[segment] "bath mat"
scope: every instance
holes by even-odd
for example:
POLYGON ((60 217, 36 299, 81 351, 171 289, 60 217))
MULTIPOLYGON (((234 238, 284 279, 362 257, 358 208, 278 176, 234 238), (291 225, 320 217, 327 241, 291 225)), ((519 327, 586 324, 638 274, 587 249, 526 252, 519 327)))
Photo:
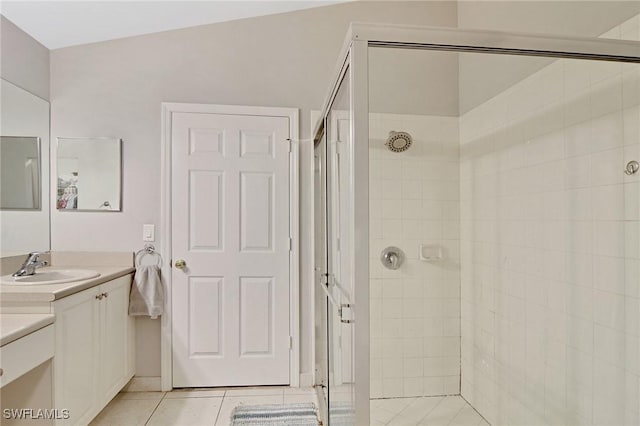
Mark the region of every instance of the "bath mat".
POLYGON ((296 404, 280 404, 241 406, 237 406, 234 410, 231 416, 231 426, 315 426, 319 425, 316 408, 313 403, 298 403, 296 404))
POLYGON ((331 404, 331 407, 329 408, 331 420, 331 426, 351 426, 355 424, 355 418, 352 404, 348 402, 336 401, 331 404))

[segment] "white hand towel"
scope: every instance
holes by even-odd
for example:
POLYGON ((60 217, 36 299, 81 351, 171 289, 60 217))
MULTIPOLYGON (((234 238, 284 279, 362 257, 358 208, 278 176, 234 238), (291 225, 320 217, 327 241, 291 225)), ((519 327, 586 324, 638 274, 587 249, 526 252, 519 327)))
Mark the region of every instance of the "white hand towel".
POLYGON ((156 265, 142 265, 137 267, 130 294, 129 315, 136 316, 149 316, 154 319, 163 314, 164 294, 160 273, 160 268, 156 265))

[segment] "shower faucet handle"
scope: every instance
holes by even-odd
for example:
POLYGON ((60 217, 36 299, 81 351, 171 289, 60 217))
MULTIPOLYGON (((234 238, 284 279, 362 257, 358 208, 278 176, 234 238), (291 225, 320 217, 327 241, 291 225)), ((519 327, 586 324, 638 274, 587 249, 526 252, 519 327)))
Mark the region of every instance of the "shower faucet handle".
POLYGON ((382 251, 380 259, 382 263, 386 268, 391 270, 395 270, 399 269, 404 259, 404 253, 397 247, 390 246, 386 248, 382 251))

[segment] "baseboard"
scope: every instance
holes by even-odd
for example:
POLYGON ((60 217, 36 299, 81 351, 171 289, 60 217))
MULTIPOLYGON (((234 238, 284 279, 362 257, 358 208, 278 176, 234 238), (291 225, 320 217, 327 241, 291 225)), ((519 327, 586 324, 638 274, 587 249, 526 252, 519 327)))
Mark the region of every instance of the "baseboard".
POLYGON ((299 386, 302 387, 312 387, 314 384, 314 377, 313 373, 304 373, 300 374, 299 386))
POLYGON ((140 392, 161 391, 161 377, 144 377, 134 376, 129 382, 122 390, 124 392, 140 392))
MULTIPOLYGON (((122 390, 124 392, 140 392, 161 391, 161 377, 146 377, 134 376, 122 390)), ((313 373, 304 373, 300 375, 300 381, 299 383, 300 387, 313 387, 313 373)))

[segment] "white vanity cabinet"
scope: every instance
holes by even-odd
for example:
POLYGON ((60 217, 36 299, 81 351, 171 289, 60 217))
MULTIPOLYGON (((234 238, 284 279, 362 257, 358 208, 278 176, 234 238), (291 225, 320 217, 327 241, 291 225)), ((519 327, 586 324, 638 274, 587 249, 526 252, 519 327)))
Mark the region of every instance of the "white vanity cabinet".
POLYGON ((128 316, 128 304, 132 276, 127 275, 52 302, 53 312, 56 318, 54 368, 54 406, 60 409, 69 409, 70 419, 60 420, 55 424, 74 425, 86 425, 95 417, 132 377, 134 372, 134 319, 128 316))

